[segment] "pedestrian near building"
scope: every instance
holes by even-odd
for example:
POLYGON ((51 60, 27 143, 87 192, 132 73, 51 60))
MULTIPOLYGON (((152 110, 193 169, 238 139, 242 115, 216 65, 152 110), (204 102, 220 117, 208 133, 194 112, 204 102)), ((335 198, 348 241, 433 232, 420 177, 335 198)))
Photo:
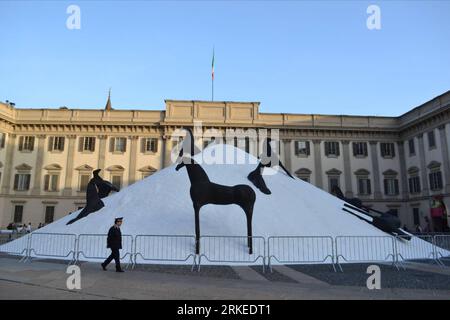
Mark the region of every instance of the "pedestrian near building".
POLYGON ((109 230, 107 240, 107 248, 111 249, 111 253, 109 257, 101 264, 102 268, 106 271, 106 267, 114 258, 116 266, 116 272, 124 272, 121 267, 120 262, 120 254, 119 250, 122 249, 122 237, 120 229, 122 223, 123 217, 119 218, 116 218, 113 226, 109 230))

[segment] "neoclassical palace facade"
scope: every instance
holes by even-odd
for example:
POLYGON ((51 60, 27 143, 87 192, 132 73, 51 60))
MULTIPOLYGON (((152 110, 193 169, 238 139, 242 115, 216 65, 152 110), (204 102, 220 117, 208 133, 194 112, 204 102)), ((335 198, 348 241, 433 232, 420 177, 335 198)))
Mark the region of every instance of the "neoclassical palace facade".
MULTIPOLYGON (((86 186, 94 169, 101 168, 104 178, 123 188, 171 164, 170 154, 176 144, 171 137, 175 130, 202 121, 203 130, 214 129, 223 132, 227 129, 249 130, 257 133, 256 137, 233 140, 236 145, 255 155, 259 153, 261 142, 257 134, 265 129, 279 129, 279 151, 286 168, 295 175, 327 191, 336 183, 348 197, 360 197, 367 206, 396 214, 410 230, 418 224, 425 226, 427 216, 438 231, 446 222, 445 206, 450 209, 450 90, 398 117, 265 113, 259 112, 259 102, 197 101, 165 100, 165 111, 127 110, 113 110, 109 98, 105 109, 87 110, 62 108, 58 109, 30 109, 16 108, 8 103, 0 103, 0 227, 3 228, 11 222, 30 223, 35 227, 40 223, 48 223, 84 206, 86 186)), ((213 137, 204 137, 198 144, 204 147, 213 137)))

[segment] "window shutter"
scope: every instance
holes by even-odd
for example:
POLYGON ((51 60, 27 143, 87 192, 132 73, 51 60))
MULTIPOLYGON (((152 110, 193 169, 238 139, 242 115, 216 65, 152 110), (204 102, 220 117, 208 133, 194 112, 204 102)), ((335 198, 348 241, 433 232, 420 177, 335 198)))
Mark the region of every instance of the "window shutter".
POLYGON ((44 190, 47 191, 49 190, 49 183, 50 177, 47 173, 47 175, 45 175, 44 180, 44 190))
POLYGON ((95 147, 96 139, 95 137, 90 138, 92 139, 92 143, 90 147, 90 151, 94 152, 95 151, 95 147))
POLYGON ((329 144, 330 143, 326 142, 324 144, 325 151, 325 155, 328 156, 329 154, 329 144))
POLYGON ((110 138, 110 144, 109 148, 110 150, 108 151, 113 152, 114 152, 114 150, 115 138, 110 138))
POLYGON ((158 139, 154 139, 154 146, 155 144, 154 151, 155 153, 158 152, 158 139))
POLYGON ((145 153, 145 143, 146 139, 144 138, 143 138, 139 141, 141 141, 141 153, 145 153))
POLYGON ((1 138, 1 143, 0 148, 4 148, 5 146, 6 134, 4 133, 2 133, 1 138))
POLYGON ((440 190, 443 186, 442 179, 442 174, 440 170, 439 172, 437 172, 438 187, 440 190))
POLYGON ((391 144, 392 153, 392 157, 395 157, 395 145, 393 144, 391 144))
POLYGON ((18 188, 19 174, 15 174, 14 181, 14 190, 17 190, 18 188))
POLYGON ((49 137, 48 144, 48 151, 52 151, 53 149, 53 147, 54 137, 49 137))
POLYGON ((363 152, 364 156, 367 156, 368 155, 367 144, 365 141, 363 144, 363 152))
POLYGON ((30 149, 28 150, 33 151, 34 149, 34 143, 35 139, 34 137, 30 137, 30 149))
POLYGON ((23 149, 23 142, 24 138, 25 137, 21 136, 19 138, 19 151, 22 151, 23 149))
POLYGON ((127 146, 127 138, 122 138, 124 139, 123 152, 126 152, 127 146))
POLYGON ((367 179, 367 188, 368 194, 369 194, 373 193, 371 191, 371 180, 369 179, 367 179))
POLYGON ((429 175, 429 186, 432 191, 433 189, 433 176, 431 172, 429 175))
POLYGON ((58 190, 59 188, 59 175, 54 175, 53 177, 55 190, 58 190))
POLYGON ((64 151, 65 141, 65 137, 60 137, 60 147, 61 149, 59 150, 64 151))
POLYGON ((335 143, 336 147, 336 156, 340 156, 340 144, 337 142, 335 143))
POLYGON ((311 142, 307 141, 305 143, 307 155, 310 155, 310 143, 311 142))
POLYGON ((30 174, 26 174, 28 175, 25 175, 26 179, 25 188, 25 190, 29 190, 30 183, 30 179, 31 175, 30 174))
POLYGON ((79 140, 79 147, 78 145, 79 152, 82 152, 83 150, 83 143, 84 137, 80 137, 79 140))
POLYGON ((388 180, 386 179, 384 179, 384 192, 387 196, 388 192, 388 180))
POLYGON ((395 190, 395 194, 398 195, 399 193, 399 181, 398 179, 394 179, 395 190))
POLYGON ((353 149, 353 156, 356 156, 357 154, 357 143, 353 142, 355 143, 352 143, 353 149))

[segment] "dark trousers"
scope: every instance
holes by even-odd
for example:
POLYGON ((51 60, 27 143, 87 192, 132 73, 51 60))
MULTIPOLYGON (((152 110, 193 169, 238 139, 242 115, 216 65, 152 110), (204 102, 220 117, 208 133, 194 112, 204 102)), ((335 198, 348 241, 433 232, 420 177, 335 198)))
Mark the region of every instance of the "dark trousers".
POLYGON ((116 270, 121 270, 120 260, 120 256, 119 249, 111 249, 111 253, 109 257, 105 260, 103 264, 106 267, 114 258, 116 266, 116 270))

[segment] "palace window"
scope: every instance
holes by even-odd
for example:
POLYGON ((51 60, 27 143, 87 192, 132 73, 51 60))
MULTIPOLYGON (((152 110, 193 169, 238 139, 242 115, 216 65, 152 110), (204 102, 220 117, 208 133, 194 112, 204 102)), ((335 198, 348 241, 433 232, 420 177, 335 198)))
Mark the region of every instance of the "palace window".
POLYGON ((48 151, 64 151, 64 149, 65 137, 59 136, 55 137, 49 137, 48 144, 48 151))
POLYGON ((32 174, 26 173, 17 173, 19 174, 15 174, 14 185, 14 190, 19 191, 24 191, 29 190, 31 175, 32 174))
POLYGON ((410 139, 408 142, 409 148, 409 155, 411 156, 415 155, 415 148, 414 139, 410 139))
POLYGON ((110 138, 110 152, 116 152, 121 153, 126 152, 127 139, 124 137, 112 137, 114 138, 110 138))
POLYGON ((340 176, 342 172, 339 170, 334 168, 327 171, 326 172, 328 179, 329 191, 331 192, 334 188, 336 186, 340 188, 340 176))
POLYGON ((144 179, 149 176, 156 172, 157 170, 154 168, 150 166, 146 166, 141 168, 137 171, 141 172, 141 176, 143 180, 144 179))
POLYGON ((15 205, 14 208, 14 223, 21 223, 23 219, 23 212, 24 206, 22 205, 15 205))
POLYGON ((79 151, 82 152, 94 152, 95 150, 95 146, 96 138, 94 137, 80 137, 79 142, 79 151))
POLYGON ((399 194, 399 186, 398 179, 391 177, 389 178, 385 178, 384 181, 384 191, 385 195, 391 196, 395 196, 399 194))
POLYGON ((19 151, 25 151, 29 152, 34 150, 34 145, 35 137, 33 136, 22 136, 20 137, 19 138, 19 151))
POLYGON ((295 175, 300 179, 304 181, 309 183, 310 182, 310 178, 312 171, 306 168, 302 168, 295 171, 295 175))
MULTIPOLYGON (((154 138, 143 138, 141 147, 142 153, 156 153, 158 150, 158 139, 154 138)), ((174 141, 174 146, 175 148, 176 144, 174 141)))
POLYGON ((369 178, 359 177, 357 178, 358 186, 358 194, 361 195, 370 195, 371 193, 371 182, 369 178))
POLYGON ((383 158, 391 158, 395 157, 395 148, 394 143, 380 143, 380 147, 381 155, 383 158))
POLYGON ((329 157, 338 157, 340 154, 339 146, 339 142, 330 141, 326 141, 324 144, 325 148, 325 155, 329 157))
POLYGON ((356 157, 366 157, 368 154, 367 147, 367 143, 365 142, 353 142, 353 155, 356 157))
POLYGON ((55 220, 54 219, 55 206, 46 206, 45 209, 45 224, 51 223, 55 220))
POLYGON ((427 137, 428 135, 428 145, 430 149, 436 147, 435 135, 434 130, 429 132, 428 131, 427 137))
POLYGON ((443 188, 442 175, 441 171, 434 171, 429 174, 429 178, 430 188, 432 191, 440 190, 443 188))
POLYGON ((330 191, 333 190, 334 187, 339 187, 340 189, 340 181, 339 177, 331 177, 330 175, 329 180, 329 189, 330 191))
POLYGON ((309 141, 305 141, 299 140, 300 141, 295 141, 295 155, 298 156, 306 156, 310 155, 310 143, 309 141))
POLYGON ((87 186, 90 180, 91 174, 89 173, 82 173, 80 174, 79 187, 79 191, 81 192, 85 192, 87 190, 87 186))
POLYGON ((47 191, 53 192, 58 191, 59 176, 60 175, 56 173, 52 173, 50 174, 46 174, 44 177, 44 190, 47 191))
POLYGON ((368 170, 364 169, 360 169, 356 171, 355 172, 355 173, 357 181, 358 194, 361 195, 370 195, 371 193, 371 182, 369 178, 370 173, 368 170))
POLYGON ((441 165, 439 162, 435 161, 431 161, 431 163, 427 166, 430 171, 429 176, 429 185, 431 190, 434 191, 441 190, 443 187, 442 175, 441 168, 440 170, 441 165))
POLYGON ((412 194, 417 194, 421 192, 421 190, 420 179, 418 175, 414 176, 413 176, 408 179, 409 185, 409 192, 412 194))
POLYGON ((121 189, 122 183, 122 175, 113 175, 112 178, 112 182, 111 182, 116 188, 121 189))

